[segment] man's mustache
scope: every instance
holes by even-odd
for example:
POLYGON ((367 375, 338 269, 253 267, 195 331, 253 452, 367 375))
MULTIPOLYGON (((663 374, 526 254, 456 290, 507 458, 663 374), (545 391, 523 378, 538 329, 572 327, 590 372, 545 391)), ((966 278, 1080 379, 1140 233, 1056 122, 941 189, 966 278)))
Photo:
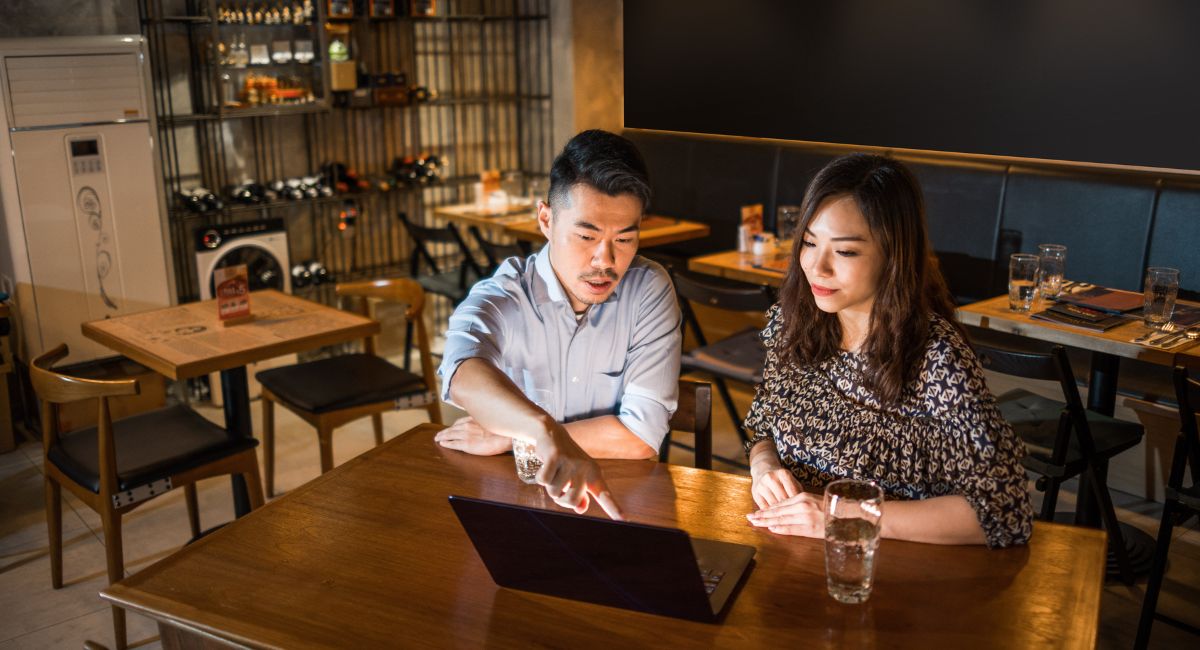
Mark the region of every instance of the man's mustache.
POLYGON ((615 281, 618 279, 618 275, 611 269, 604 270, 580 275, 579 279, 583 281, 588 281, 600 279, 607 279, 615 281))

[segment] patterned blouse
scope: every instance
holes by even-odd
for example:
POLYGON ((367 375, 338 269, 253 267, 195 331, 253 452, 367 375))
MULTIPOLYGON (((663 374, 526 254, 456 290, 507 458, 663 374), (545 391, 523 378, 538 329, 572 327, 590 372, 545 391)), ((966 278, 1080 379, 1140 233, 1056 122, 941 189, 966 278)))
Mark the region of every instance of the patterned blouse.
POLYGON ((890 499, 921 499, 947 495, 962 495, 976 511, 989 547, 994 548, 1026 543, 1032 531, 1032 513, 1021 461, 1025 449, 998 410, 974 353, 952 325, 936 314, 931 318, 931 333, 919 376, 905 389, 898 405, 884 407, 864 384, 865 358, 849 351, 816 365, 801 367, 780 361, 781 310, 777 304, 769 313, 769 323, 761 335, 768 349, 763 382, 758 389, 744 426, 756 433, 746 448, 773 436, 782 465, 791 471, 803 487, 820 490, 830 481, 842 478, 874 479, 890 499))

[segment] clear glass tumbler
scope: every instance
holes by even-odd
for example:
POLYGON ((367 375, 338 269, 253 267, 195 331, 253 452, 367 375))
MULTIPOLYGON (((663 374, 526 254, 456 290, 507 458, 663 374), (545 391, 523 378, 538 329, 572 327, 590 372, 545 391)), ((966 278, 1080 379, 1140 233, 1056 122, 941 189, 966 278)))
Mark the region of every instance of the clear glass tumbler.
POLYGON ((1143 320, 1145 325, 1149 327, 1161 328, 1171 321, 1179 287, 1179 269, 1164 267, 1149 267, 1146 272, 1144 287, 1144 303, 1143 320))
POLYGON ((826 584, 835 601, 853 604, 863 602, 871 595, 871 583, 875 576, 875 550, 880 544, 880 520, 883 516, 883 490, 873 482, 846 479, 829 483, 824 494, 824 510, 826 514, 826 584))
POLYGON ((1039 249, 1039 276, 1038 293, 1045 298, 1057 298, 1061 292, 1064 276, 1067 250, 1066 246, 1057 244, 1040 244, 1039 249))
POLYGON ((800 206, 788 205, 784 205, 777 208, 776 223, 776 234, 780 242, 787 242, 793 239, 795 231, 799 224, 802 214, 800 206))
POLYGON ((1038 272, 1040 261, 1039 255, 1018 253, 1011 255, 1010 260, 1008 290, 1009 288, 1009 310, 1020 312, 1030 312, 1037 294, 1038 272))
POLYGON ((825 557, 828 593, 837 601, 849 604, 863 603, 870 597, 875 565, 875 555, 880 537, 880 527, 884 497, 881 488, 873 482, 846 479, 832 482, 826 486, 824 497, 825 521, 825 557))

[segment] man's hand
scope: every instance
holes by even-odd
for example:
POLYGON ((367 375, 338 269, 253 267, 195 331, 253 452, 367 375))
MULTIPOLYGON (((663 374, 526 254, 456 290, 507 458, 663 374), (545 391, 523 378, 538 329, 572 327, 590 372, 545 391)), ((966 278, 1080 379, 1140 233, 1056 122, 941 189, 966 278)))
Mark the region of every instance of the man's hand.
POLYGON ((496 455, 508 452, 512 449, 511 438, 492 433, 481 426, 472 417, 468 416, 459 419, 452 425, 444 429, 435 435, 435 441, 444 447, 457 450, 476 455, 496 455))
POLYGON ((748 520, 755 526, 764 527, 777 534, 823 538, 825 533, 825 518, 822 496, 802 492, 772 506, 747 515, 748 520))
POLYGON ((538 442, 537 453, 544 463, 537 475, 537 482, 544 487, 548 495, 560 506, 572 509, 581 515, 588 509, 590 498, 594 497, 598 505, 613 519, 619 520, 623 518, 616 502, 609 491, 599 468, 595 461, 580 448, 561 425, 555 424, 550 433, 538 442))

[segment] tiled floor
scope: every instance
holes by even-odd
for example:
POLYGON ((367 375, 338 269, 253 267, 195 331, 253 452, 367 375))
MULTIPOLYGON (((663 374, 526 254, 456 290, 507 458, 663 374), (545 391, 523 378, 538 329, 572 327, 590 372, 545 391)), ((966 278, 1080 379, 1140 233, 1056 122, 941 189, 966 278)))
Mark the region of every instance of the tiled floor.
MULTIPOLYGON (((50 588, 39 444, 25 443, 17 451, 0 456, 0 650, 23 648, 80 648, 86 639, 112 647, 110 610, 96 595, 106 582, 102 534, 98 517, 71 496, 63 510, 65 587, 57 591, 50 588)), ((181 490, 152 501, 125 518, 124 537, 127 572, 135 572, 182 546, 189 536, 181 490)), ((1194 522, 1178 533, 1170 551, 1172 560, 1160 602, 1160 611, 1200 627, 1200 535, 1194 522)), ((277 410, 277 488, 284 493, 319 474, 315 433, 295 416, 277 410)), ((1145 584, 1128 587, 1115 583, 1104 588, 1098 646, 1102 648, 1131 648, 1145 584)), ((228 478, 202 481, 199 491, 203 524, 207 526, 229 520, 232 515, 228 478)), ((368 419, 348 426, 335 434, 335 459, 338 464, 370 448, 374 441, 368 419)), ((1121 519, 1153 534, 1157 531, 1159 509, 1155 504, 1117 494, 1121 519)), ((740 460, 740 446, 724 408, 714 404, 715 454, 740 460)), ((1200 637, 1160 622, 1155 626, 1152 648, 1198 647, 1200 637)), ((160 648, 152 621, 135 614, 128 614, 130 643, 145 648, 160 648)), ((385 418, 387 437, 395 436, 426 419, 422 411, 389 413, 385 418)), ((675 450, 671 462, 690 463, 689 453, 675 450)), ((220 422, 220 410, 202 407, 204 415, 220 422)), ((735 393, 740 409, 748 406, 749 394, 735 393)), ((744 471, 718 461, 715 468, 725 471, 744 471)), ((1064 509, 1071 508, 1072 494, 1066 493, 1061 502, 1064 509)), ((253 405, 256 430, 259 409, 257 400, 253 405)), ((447 422, 457 416, 447 411, 447 422)))

